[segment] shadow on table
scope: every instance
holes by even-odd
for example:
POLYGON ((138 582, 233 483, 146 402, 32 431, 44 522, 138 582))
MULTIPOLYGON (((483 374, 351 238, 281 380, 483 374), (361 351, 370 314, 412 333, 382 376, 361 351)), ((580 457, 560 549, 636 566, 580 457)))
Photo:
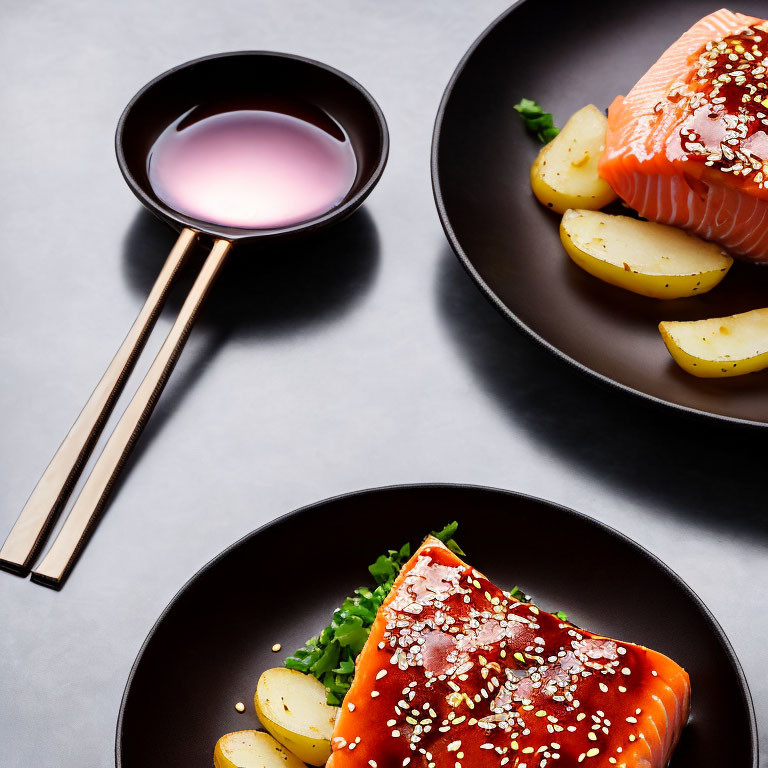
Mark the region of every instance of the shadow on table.
MULTIPOLYGON (((372 284, 377 269, 379 254, 378 234, 371 215, 363 208, 347 219, 321 232, 280 243, 235 246, 202 311, 197 324, 202 329, 227 329, 230 334, 241 339, 248 337, 278 337, 299 331, 317 328, 340 317, 353 306, 372 284)), ((137 216, 125 238, 123 258, 124 273, 129 284, 143 299, 148 293, 178 234, 143 209, 137 216)), ((197 245, 168 300, 168 308, 177 313, 208 251, 206 247, 197 245)))
POLYGON ((439 312, 464 359, 473 371, 480 386, 496 401, 501 411, 534 438, 604 483, 611 484, 637 496, 653 507, 733 532, 768 539, 768 516, 765 503, 766 432, 721 422, 707 421, 646 403, 593 381, 559 361, 518 332, 478 291, 446 244, 438 269, 437 298, 439 312))
MULTIPOLYGON (((219 278, 213 287, 194 329, 192 342, 184 353, 138 443, 123 473, 123 483, 133 467, 224 345, 231 339, 241 342, 278 339, 298 333, 314 332, 339 319, 357 303, 373 284, 379 262, 379 239, 374 221, 366 209, 361 209, 344 221, 313 235, 277 244, 235 246, 219 278)), ((140 211, 124 241, 123 266, 127 282, 144 300, 177 236, 173 230, 145 211, 140 211)), ((209 249, 197 245, 168 298, 166 312, 175 317, 209 249)))

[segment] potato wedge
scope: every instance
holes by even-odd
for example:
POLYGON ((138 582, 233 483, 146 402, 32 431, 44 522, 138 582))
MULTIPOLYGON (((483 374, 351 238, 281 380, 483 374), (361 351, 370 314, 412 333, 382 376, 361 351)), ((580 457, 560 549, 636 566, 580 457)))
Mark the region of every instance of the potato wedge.
POLYGON ((685 370, 695 376, 706 378, 738 376, 768 368, 768 307, 730 316, 693 321, 665 321, 658 324, 661 335, 673 359, 685 370))
POLYGON ((691 296, 709 291, 721 281, 732 265, 733 259, 719 247, 677 228, 652 222, 586 210, 567 210, 561 222, 560 235, 563 246, 572 260, 586 271, 604 281, 642 295, 658 298, 675 298, 691 296))
POLYGON ((261 731, 245 730, 227 734, 221 737, 216 744, 213 759, 215 768, 305 768, 304 764, 294 755, 287 751, 270 735, 261 731))
POLYGON ((338 709, 327 704, 325 687, 315 678, 297 671, 279 667, 267 670, 260 677, 254 699, 256 712, 263 726, 285 747, 301 760, 315 766, 324 765, 330 755, 331 749, 330 741, 338 709))
POLYGON ((534 194, 541 203, 559 213, 564 213, 568 208, 600 209, 618 197, 610 186, 597 173, 598 161, 604 149, 607 117, 593 105, 588 105, 577 112, 570 118, 558 136, 542 148, 530 170, 530 182, 534 194))

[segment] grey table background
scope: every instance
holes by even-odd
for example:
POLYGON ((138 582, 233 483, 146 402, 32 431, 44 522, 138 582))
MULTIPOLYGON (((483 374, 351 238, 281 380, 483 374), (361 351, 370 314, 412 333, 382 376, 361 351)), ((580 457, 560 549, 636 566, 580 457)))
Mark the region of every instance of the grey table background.
MULTIPOLYGON (((346 70, 372 91, 388 117, 392 140, 391 163, 362 213, 322 241, 260 259, 233 259, 204 314, 89 548, 61 594, 0 572, 0 764, 7 768, 107 766, 112 763, 114 728, 124 683, 145 634, 172 595, 198 567, 252 528, 297 506, 354 489, 394 483, 449 481, 501 486, 537 495, 577 508, 622 530, 665 560, 699 593, 722 623, 745 667, 763 731, 763 766, 768 766, 768 679, 764 638, 768 632, 768 580, 765 434, 698 422, 630 400, 572 372, 524 339, 480 296, 446 245, 434 208, 429 178, 431 126, 444 86, 463 52, 507 1, 464 2, 247 0, 106 2, 102 0, 5 2, 0 7, 0 145, 0 221, 3 279, 0 285, 0 536, 5 536, 46 464, 131 324, 175 236, 141 209, 121 179, 113 155, 113 129, 124 104, 143 83, 176 63, 216 51, 263 48, 301 53, 346 70)), ((181 301, 174 296, 125 392, 130 395, 164 336, 181 301)))

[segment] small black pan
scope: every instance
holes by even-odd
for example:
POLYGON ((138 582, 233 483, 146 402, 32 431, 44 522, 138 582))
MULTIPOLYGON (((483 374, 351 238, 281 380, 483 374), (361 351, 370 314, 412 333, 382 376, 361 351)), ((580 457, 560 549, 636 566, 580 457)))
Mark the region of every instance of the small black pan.
POLYGON ((350 77, 326 65, 297 56, 268 52, 235 52, 201 58, 170 70, 143 87, 127 106, 118 123, 116 138, 117 161, 129 186, 145 207, 181 233, 127 338, 33 492, 0 553, 0 567, 25 575, 73 486, 160 311, 169 288, 192 244, 199 238, 210 244, 212 248, 159 353, 113 432, 55 542, 32 576, 32 580, 58 589, 64 581, 106 501, 116 477, 148 419, 178 359, 201 305, 233 244, 305 235, 347 217, 363 202, 381 176, 387 160, 389 141, 384 115, 369 93, 350 77), (221 111, 291 102, 325 114, 344 129, 355 155, 357 170, 354 182, 341 203, 314 218, 276 229, 250 229, 222 226, 185 215, 168 206, 154 193, 148 177, 148 156, 159 135, 189 110, 202 105, 221 105, 221 111))
POLYGON ((292 55, 267 52, 239 52, 210 56, 184 64, 161 75, 139 91, 123 111, 116 132, 116 153, 120 168, 130 188, 145 206, 176 229, 189 228, 198 233, 230 243, 258 241, 309 233, 346 217, 362 203, 378 181, 384 169, 388 153, 388 133, 383 113, 368 92, 352 78, 324 64, 292 55), (184 215, 159 200, 150 185, 147 172, 147 158, 158 136, 181 115, 196 105, 213 103, 225 105, 257 106, 290 101, 311 105, 331 116, 347 133, 354 149, 358 167, 357 178, 343 202, 321 216, 279 229, 248 229, 220 226, 184 215))

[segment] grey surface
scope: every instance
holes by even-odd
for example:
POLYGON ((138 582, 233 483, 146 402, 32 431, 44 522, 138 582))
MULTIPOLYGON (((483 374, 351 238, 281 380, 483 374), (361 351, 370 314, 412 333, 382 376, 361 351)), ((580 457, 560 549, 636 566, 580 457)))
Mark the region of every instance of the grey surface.
MULTIPOLYGON (((249 48, 291 51, 326 61, 358 78, 379 101, 391 125, 392 151, 386 175, 361 214, 319 248, 233 260, 193 336, 100 527, 61 594, 0 572, 0 762, 5 768, 107 766, 112 763, 114 728, 124 682, 145 634, 172 595, 197 568, 247 531, 293 508, 340 492, 392 483, 451 481, 504 486, 564 503, 615 526, 667 561, 701 595, 723 625, 745 667, 763 730, 763 766, 768 766, 768 680, 765 663, 768 579, 765 434, 697 422, 638 403, 582 378, 525 340, 486 303, 449 251, 434 210, 428 164, 432 122, 445 84, 462 53, 506 2, 263 1, 113 2, 82 0, 10 4, 0 6, 1 177, 0 390, 0 537, 9 530, 28 494, 134 318, 174 236, 142 211, 123 183, 112 154, 113 129, 124 104, 145 81, 176 63, 212 52, 249 48)), ((125 393, 135 388, 180 304, 174 297, 125 393)))

